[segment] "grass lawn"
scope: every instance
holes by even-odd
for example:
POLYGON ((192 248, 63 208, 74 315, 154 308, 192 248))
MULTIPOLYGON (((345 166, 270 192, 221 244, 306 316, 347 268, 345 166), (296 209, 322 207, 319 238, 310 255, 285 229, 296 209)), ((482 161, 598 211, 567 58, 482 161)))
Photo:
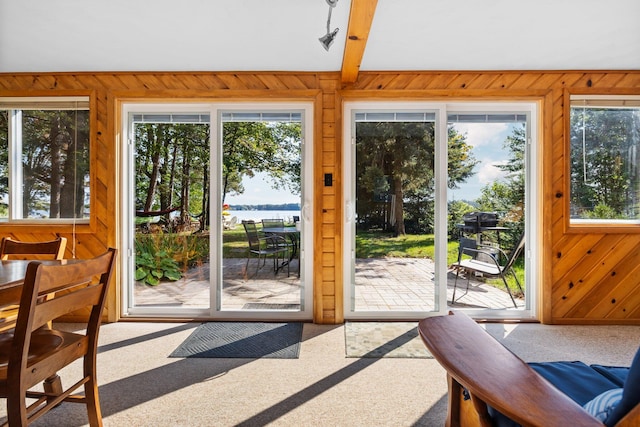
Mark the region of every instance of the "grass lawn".
MULTIPOLYGON (((423 235, 407 235, 395 237, 387 233, 360 232, 356 234, 356 258, 406 257, 411 258, 427 258, 434 259, 435 255, 434 236, 429 234, 423 235)), ((448 242, 447 257, 447 264, 449 265, 457 260, 457 252, 458 244, 456 241, 448 242)))
POLYGON ((246 234, 242 225, 238 225, 231 229, 223 231, 223 258, 246 258, 247 256, 248 244, 246 234))

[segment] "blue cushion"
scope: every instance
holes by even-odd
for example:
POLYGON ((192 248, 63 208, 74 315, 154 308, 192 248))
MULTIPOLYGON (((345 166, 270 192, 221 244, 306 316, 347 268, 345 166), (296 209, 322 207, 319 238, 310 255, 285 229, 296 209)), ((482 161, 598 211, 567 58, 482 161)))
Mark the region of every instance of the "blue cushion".
POLYGON ((629 371, 629 367, 608 366, 600 365, 589 365, 598 372, 606 377, 613 382, 617 384, 617 387, 623 388, 629 371))
POLYGON ((584 405, 584 409, 597 419, 604 423, 613 410, 619 403, 622 397, 623 392, 623 388, 617 388, 615 389, 609 390, 599 395, 584 405))
MULTIPOLYGON (((614 389, 620 388, 624 384, 621 397, 618 404, 611 409, 604 423, 607 427, 612 427, 617 423, 632 409, 640 403, 640 347, 633 360, 630 368, 596 365, 588 366, 581 362, 560 362, 528 363, 532 368, 556 387, 577 403, 583 406, 600 395, 614 389)), ((493 419, 494 425, 502 427, 511 427, 519 425, 489 406, 489 413, 493 419)))
POLYGON ((582 362, 546 362, 542 363, 528 363, 532 368, 557 388, 581 406, 582 406, 597 396, 606 391, 620 387, 620 385, 613 382, 582 362))
POLYGON ((606 425, 610 427, 615 425, 619 421, 640 402, 640 348, 639 348, 631 364, 625 383, 621 401, 613 410, 612 412, 605 422, 606 425))
MULTIPOLYGON (((556 362, 528 363, 533 369, 557 388, 577 403, 582 406, 602 393, 620 386, 602 375, 592 368, 582 362, 577 361, 573 362, 561 361, 563 362, 556 362)), ((516 427, 520 425, 489 406, 488 410, 495 427, 516 427)))
POLYGON ((522 427, 521 425, 510 419, 492 407, 488 405, 487 407, 489 415, 492 421, 492 425, 495 427, 522 427))

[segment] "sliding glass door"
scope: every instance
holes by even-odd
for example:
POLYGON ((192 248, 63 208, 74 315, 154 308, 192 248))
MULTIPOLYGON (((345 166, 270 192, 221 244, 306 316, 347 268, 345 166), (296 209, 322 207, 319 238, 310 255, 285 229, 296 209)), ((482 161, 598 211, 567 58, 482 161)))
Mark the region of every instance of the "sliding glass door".
POLYGON ((345 318, 350 319, 419 319, 430 313, 444 313, 449 307, 464 310, 473 315, 501 318, 531 318, 535 312, 535 270, 536 238, 525 239, 527 249, 518 253, 514 263, 506 272, 508 288, 503 280, 456 266, 461 239, 468 239, 493 256, 479 261, 503 267, 521 236, 536 236, 535 146, 536 105, 529 103, 435 103, 354 102, 346 104, 344 141, 352 141, 345 149, 346 184, 344 190, 346 201, 344 263, 345 318))
POLYGON ((123 104, 123 127, 127 142, 124 151, 122 214, 124 247, 128 248, 123 271, 124 284, 123 315, 141 317, 254 318, 311 318, 312 245, 307 236, 312 226, 311 191, 311 151, 304 142, 312 133, 310 128, 311 106, 302 103, 202 104, 132 104, 123 104), (267 219, 279 220, 281 227, 269 228, 262 222, 267 219), (257 246, 252 246, 251 230, 257 234, 257 246))
POLYGON ((311 152, 305 143, 305 119, 310 113, 298 107, 286 109, 267 109, 247 105, 240 109, 238 105, 218 106, 219 150, 218 175, 220 179, 216 199, 222 210, 221 234, 222 238, 221 252, 217 258, 221 261, 215 296, 215 305, 219 312, 229 317, 250 315, 261 316, 298 316, 302 313, 310 318, 311 310, 310 289, 312 285, 310 269, 311 240, 305 237, 311 234, 312 219, 310 215, 312 197, 310 187, 312 176, 305 176, 304 171, 311 172, 310 160, 311 152))
POLYGON ((344 139, 353 142, 345 154, 346 163, 345 168, 350 176, 345 192, 347 202, 345 252, 345 316, 349 318, 385 318, 398 317, 407 318, 423 316, 424 312, 437 312, 444 302, 441 289, 436 286, 437 266, 436 240, 440 233, 437 221, 437 195, 443 191, 442 182, 439 178, 442 151, 437 148, 441 126, 436 109, 401 105, 374 105, 362 103, 348 108, 349 134, 344 139))

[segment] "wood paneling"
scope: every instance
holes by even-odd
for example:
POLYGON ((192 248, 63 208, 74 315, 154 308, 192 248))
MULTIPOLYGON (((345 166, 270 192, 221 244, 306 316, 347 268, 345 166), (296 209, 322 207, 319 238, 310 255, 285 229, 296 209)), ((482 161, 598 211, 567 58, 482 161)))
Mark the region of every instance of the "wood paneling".
MULTIPOLYGON (((92 223, 77 225, 74 243, 71 226, 0 225, 0 234, 28 240, 46 239, 58 234, 68 238, 67 258, 74 246, 76 258, 85 258, 104 252, 108 246, 117 244, 116 136, 118 120, 116 116, 118 100, 126 98, 261 99, 313 100, 316 108, 314 123, 314 214, 317 219, 314 231, 314 321, 320 323, 339 323, 343 321, 342 270, 343 217, 342 188, 342 103, 344 99, 431 100, 529 100, 538 102, 541 108, 540 147, 543 176, 539 178, 542 219, 540 236, 533 236, 540 244, 541 316, 546 323, 640 323, 640 227, 611 230, 569 227, 567 215, 567 143, 565 139, 566 113, 565 98, 570 92, 599 94, 618 93, 640 94, 640 71, 502 72, 360 72, 354 84, 342 84, 340 73, 253 72, 197 73, 36 73, 0 74, 0 96, 57 95, 90 95, 92 99, 92 223), (334 186, 323 186, 324 173, 333 173, 334 186)), ((117 286, 112 286, 108 306, 110 320, 116 320, 119 311, 117 286)))

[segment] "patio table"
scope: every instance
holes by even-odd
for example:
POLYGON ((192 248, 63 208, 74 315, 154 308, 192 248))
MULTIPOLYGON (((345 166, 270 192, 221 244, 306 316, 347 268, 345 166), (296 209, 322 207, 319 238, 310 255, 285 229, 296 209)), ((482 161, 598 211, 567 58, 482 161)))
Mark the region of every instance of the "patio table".
POLYGON ((300 236, 300 231, 295 227, 288 227, 268 227, 261 230, 266 234, 272 234, 281 236, 287 238, 291 241, 292 245, 292 251, 290 255, 290 260, 294 258, 297 255, 300 236))
MULTIPOLYGON (((271 234, 281 236, 290 240, 292 249, 289 258, 289 262, 294 259, 298 255, 298 251, 300 236, 300 231, 295 226, 291 227, 292 226, 287 226, 283 227, 271 227, 263 228, 262 231, 267 235, 271 234)), ((298 275, 300 271, 298 264, 298 275)))

